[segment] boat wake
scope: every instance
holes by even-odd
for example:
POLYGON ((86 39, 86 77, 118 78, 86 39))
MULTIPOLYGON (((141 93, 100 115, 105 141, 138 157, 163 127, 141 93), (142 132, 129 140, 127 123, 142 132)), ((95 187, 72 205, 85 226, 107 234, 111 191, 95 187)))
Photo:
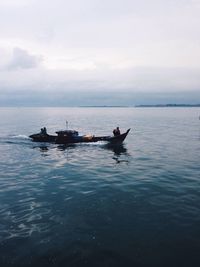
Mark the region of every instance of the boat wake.
POLYGON ((30 138, 28 136, 19 134, 20 135, 12 135, 4 136, 0 136, 0 143, 3 144, 21 144, 28 143, 26 142, 30 140, 30 138))
POLYGON ((15 138, 20 139, 30 139, 29 136, 23 135, 19 134, 21 135, 18 135, 10 136, 10 138, 14 138, 15 140, 15 138))

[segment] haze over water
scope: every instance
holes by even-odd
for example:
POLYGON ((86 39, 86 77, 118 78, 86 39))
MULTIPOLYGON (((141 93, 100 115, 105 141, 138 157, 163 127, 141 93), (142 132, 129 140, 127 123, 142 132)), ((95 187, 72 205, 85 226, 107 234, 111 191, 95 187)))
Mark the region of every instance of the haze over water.
POLYGON ((200 248, 200 169, 199 165, 200 157, 200 108, 0 108, 0 115, 0 266, 71 266, 184 266, 200 266, 199 252, 200 248), (132 128, 122 147, 109 147, 102 143, 70 145, 66 147, 53 144, 35 143, 28 138, 30 134, 39 132, 40 128, 46 126, 49 133, 64 128, 66 119, 69 123, 69 127, 85 134, 106 135, 111 134, 114 127, 119 126, 122 132, 132 128))

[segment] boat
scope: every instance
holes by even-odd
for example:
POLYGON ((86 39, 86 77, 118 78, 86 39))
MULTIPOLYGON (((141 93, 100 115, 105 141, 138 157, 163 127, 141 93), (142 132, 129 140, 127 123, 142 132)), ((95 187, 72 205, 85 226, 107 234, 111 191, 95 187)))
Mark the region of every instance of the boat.
POLYGON ((78 131, 72 130, 67 130, 55 131, 56 135, 51 135, 46 132, 46 128, 42 128, 40 133, 30 135, 29 137, 35 142, 46 142, 58 144, 65 144, 84 143, 90 143, 94 142, 103 141, 107 142, 111 144, 119 144, 123 142, 128 134, 130 130, 129 128, 125 133, 124 133, 114 136, 104 136, 84 135, 79 135, 78 131))

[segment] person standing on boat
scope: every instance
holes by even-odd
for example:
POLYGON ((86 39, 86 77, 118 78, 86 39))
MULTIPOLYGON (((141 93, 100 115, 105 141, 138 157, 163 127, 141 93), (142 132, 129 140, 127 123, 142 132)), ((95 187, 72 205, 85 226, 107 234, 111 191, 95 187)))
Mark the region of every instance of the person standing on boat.
POLYGON ((113 130, 114 137, 115 136, 117 136, 121 134, 120 131, 119 127, 117 127, 117 128, 113 130))

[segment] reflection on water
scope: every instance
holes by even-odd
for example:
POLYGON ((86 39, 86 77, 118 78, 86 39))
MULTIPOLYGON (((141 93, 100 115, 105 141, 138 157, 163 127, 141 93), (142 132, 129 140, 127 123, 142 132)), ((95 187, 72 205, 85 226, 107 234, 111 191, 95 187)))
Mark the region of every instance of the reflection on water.
POLYGON ((57 149, 60 151, 64 151, 70 149, 76 148, 77 145, 75 144, 59 144, 58 146, 57 144, 57 149))
MULTIPOLYGON (((52 150, 52 152, 55 151, 55 147, 57 151, 62 151, 66 153, 68 156, 68 152, 72 150, 81 152, 81 148, 83 153, 87 152, 86 150, 85 152, 86 147, 91 148, 91 144, 65 144, 53 145, 52 147, 52 144, 48 145, 46 143, 44 144, 39 144, 38 146, 34 146, 33 149, 39 149, 39 152, 40 150, 42 156, 50 156, 50 154, 52 150), (48 153, 46 152, 50 152, 50 153, 48 153)), ((98 150, 99 148, 104 150, 112 151, 114 154, 112 158, 113 159, 117 162, 115 163, 128 162, 126 163, 130 162, 127 160, 128 157, 125 158, 127 159, 121 159, 122 155, 129 156, 127 149, 123 143, 121 144, 111 144, 109 143, 101 145, 103 144, 101 143, 95 143, 94 147, 92 148, 98 150)), ((90 153, 90 149, 88 149, 88 155, 90 153)))
POLYGON ((119 158, 123 155, 128 155, 127 150, 127 148, 123 145, 125 144, 107 144, 103 147, 106 149, 110 150, 114 152, 114 156, 112 158, 116 161, 117 165, 119 163, 125 162, 128 163, 127 156, 126 159, 121 159, 119 158))
POLYGON ((47 152, 49 150, 47 146, 41 146, 39 147, 41 152, 47 152))
POLYGON ((106 149, 113 151, 115 155, 120 156, 122 154, 126 154, 127 152, 127 150, 125 146, 123 145, 125 144, 107 144, 103 147, 106 149))

